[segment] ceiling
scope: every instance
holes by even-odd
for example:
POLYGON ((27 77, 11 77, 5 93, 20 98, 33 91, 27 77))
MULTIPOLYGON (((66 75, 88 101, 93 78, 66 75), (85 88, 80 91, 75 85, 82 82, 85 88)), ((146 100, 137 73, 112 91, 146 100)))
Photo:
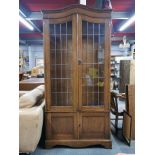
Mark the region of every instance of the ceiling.
MULTIPOLYGON (((19 33, 20 43, 23 44, 42 44, 43 40, 43 34, 42 36, 43 28, 41 10, 61 9, 62 8, 66 7, 72 4, 79 4, 79 0, 29 0, 20 0, 19 3, 19 8, 26 16, 28 20, 31 20, 31 23, 32 21, 35 28, 35 30, 31 31, 25 27, 22 23, 19 23, 19 33)), ((112 13, 112 21, 113 25, 112 34, 112 43, 116 44, 121 42, 122 38, 125 34, 129 40, 134 40, 135 34, 135 23, 134 23, 128 27, 125 31, 121 32, 118 31, 118 30, 120 26, 121 25, 127 21, 127 19, 122 18, 125 17, 129 18, 134 14, 135 10, 135 0, 111 0, 112 8, 113 12, 112 13)), ((87 6, 88 6, 92 8, 101 7, 102 1, 104 0, 87 0, 87 6)))

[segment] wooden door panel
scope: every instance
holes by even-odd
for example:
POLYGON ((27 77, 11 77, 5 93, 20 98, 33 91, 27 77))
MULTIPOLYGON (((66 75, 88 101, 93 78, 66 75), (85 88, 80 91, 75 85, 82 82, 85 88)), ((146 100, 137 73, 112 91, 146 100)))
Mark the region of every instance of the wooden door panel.
POLYGON ((102 113, 81 113, 80 116, 80 131, 79 138, 82 139, 92 139, 92 138, 96 139, 105 138, 107 137, 105 131, 106 133, 107 127, 107 118, 106 114, 102 113))
POLYGON ((59 140, 60 139, 73 139, 77 138, 77 117, 75 113, 48 113, 46 116, 46 133, 49 133, 46 136, 47 139, 59 140))

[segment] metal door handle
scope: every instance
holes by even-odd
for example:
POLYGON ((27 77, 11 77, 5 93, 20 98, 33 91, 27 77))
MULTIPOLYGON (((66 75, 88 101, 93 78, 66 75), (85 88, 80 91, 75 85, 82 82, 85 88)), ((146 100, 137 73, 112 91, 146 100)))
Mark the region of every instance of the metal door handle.
POLYGON ((82 64, 82 59, 78 59, 78 63, 79 65, 82 64))

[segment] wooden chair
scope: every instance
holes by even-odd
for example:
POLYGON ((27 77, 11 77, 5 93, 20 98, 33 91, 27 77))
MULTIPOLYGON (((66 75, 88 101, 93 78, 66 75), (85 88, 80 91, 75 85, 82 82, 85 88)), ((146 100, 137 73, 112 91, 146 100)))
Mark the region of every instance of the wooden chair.
POLYGON ((118 132, 118 128, 119 130, 118 125, 118 120, 123 120, 123 118, 118 118, 121 116, 123 117, 123 109, 121 112, 118 106, 118 99, 121 98, 125 98, 125 94, 123 93, 124 94, 119 94, 115 92, 111 92, 111 112, 114 116, 115 114, 115 119, 111 119, 116 121, 115 122, 114 125, 112 121, 111 120, 112 125, 115 127, 116 135, 118 132))
POLYGON ((23 78, 23 73, 19 73, 19 80, 20 82, 23 78))

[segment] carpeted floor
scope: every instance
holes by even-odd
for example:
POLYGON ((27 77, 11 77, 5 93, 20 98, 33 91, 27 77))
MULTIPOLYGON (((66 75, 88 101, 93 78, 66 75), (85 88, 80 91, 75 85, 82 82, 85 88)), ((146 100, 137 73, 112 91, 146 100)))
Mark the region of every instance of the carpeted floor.
POLYGON ((115 136, 113 133, 112 135, 112 149, 104 149, 103 147, 99 146, 95 146, 84 148, 71 148, 62 146, 56 147, 49 149, 44 149, 44 148, 40 146, 36 149, 37 150, 29 155, 115 155, 117 153, 127 153, 131 154, 135 153, 135 141, 131 141, 131 146, 128 146, 124 141, 121 135, 122 134, 118 134, 118 136, 115 136))
MULTIPOLYGON (((29 154, 31 155, 115 155, 117 153, 125 153, 134 154, 135 152, 135 141, 131 141, 131 146, 129 146, 124 142, 122 138, 119 137, 119 138, 112 134, 112 149, 104 149, 103 147, 99 146, 93 146, 85 148, 73 148, 61 146, 57 147, 59 146, 49 149, 45 149, 41 146, 38 146, 34 153, 29 154)), ((21 154, 19 155, 23 155, 25 154, 21 154)))

